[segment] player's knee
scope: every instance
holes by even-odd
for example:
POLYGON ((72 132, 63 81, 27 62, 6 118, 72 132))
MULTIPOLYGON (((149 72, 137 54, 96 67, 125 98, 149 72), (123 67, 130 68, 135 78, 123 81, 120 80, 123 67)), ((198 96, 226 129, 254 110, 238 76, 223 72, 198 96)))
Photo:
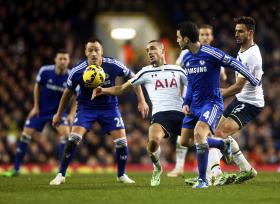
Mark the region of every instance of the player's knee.
POLYGON ((115 148, 122 148, 127 146, 127 139, 125 138, 119 138, 117 139, 116 139, 113 141, 115 145, 115 148))
POLYGON ((82 139, 82 135, 75 133, 72 132, 70 135, 68 140, 73 142, 74 143, 78 145, 81 141, 82 139))
POLYGON ((20 138, 20 141, 27 143, 29 143, 30 142, 32 138, 31 135, 29 135, 25 133, 24 132, 20 138))

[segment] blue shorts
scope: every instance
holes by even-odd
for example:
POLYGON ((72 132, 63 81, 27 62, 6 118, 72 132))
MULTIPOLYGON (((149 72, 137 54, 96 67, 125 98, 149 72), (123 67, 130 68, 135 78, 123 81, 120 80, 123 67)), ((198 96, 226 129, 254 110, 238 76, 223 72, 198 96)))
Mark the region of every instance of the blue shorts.
POLYGON ((120 113, 117 107, 113 108, 110 108, 106 110, 90 109, 78 109, 74 120, 73 126, 81 126, 89 130, 91 129, 94 122, 98 122, 101 126, 104 132, 108 133, 114 130, 124 129, 124 124, 120 113))
POLYGON ((190 112, 193 114, 184 117, 182 128, 194 129, 198 121, 202 121, 208 124, 212 133, 213 134, 214 134, 217 122, 218 122, 221 116, 223 111, 221 107, 214 103, 208 103, 206 104, 200 108, 191 108, 190 112))
MULTIPOLYGON (((43 116, 39 115, 40 116, 34 116, 26 120, 25 123, 24 127, 31 128, 32 128, 40 132, 41 132, 46 124, 47 123, 51 123, 52 121, 53 115, 47 115, 43 116)), ((67 118, 67 114, 65 112, 62 116, 62 118, 60 124, 61 125, 69 126, 70 125, 66 119, 67 118)))

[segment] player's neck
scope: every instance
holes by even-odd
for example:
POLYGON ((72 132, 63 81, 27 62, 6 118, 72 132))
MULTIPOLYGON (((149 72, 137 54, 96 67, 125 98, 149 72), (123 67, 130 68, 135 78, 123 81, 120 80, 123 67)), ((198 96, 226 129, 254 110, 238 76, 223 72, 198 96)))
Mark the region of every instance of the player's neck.
POLYGON ((61 69, 57 67, 55 67, 55 71, 57 75, 61 75, 66 73, 68 71, 65 69, 66 70, 62 69, 61 69))
POLYGON ((240 49, 241 53, 242 52, 248 49, 255 44, 253 40, 254 39, 246 41, 244 44, 241 44, 240 49))
POLYGON ((154 67, 158 67, 163 65, 166 64, 164 61, 160 61, 156 62, 153 62, 152 65, 154 67))
POLYGON ((198 42, 194 43, 189 43, 189 49, 192 54, 195 54, 199 52, 201 44, 198 42))

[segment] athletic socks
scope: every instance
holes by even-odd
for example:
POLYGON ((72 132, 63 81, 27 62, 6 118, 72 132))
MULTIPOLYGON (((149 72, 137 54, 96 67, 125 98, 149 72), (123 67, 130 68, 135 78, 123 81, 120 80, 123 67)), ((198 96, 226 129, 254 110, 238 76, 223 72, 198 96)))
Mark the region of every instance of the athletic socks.
POLYGON ((117 176, 120 177, 124 175, 125 173, 126 165, 128 157, 128 153, 127 140, 126 138, 120 138, 115 140, 114 141, 116 150, 115 157, 116 155, 117 169, 117 176))
POLYGON ((16 155, 14 169, 15 171, 19 171, 20 167, 27 150, 28 144, 31 140, 31 136, 28 135, 24 133, 23 134, 19 140, 17 144, 16 151, 16 155))

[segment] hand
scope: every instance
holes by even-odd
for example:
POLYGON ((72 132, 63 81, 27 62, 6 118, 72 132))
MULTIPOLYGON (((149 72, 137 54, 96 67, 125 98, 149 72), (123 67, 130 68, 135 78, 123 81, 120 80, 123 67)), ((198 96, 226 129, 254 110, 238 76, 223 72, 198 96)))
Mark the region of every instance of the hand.
POLYGON ((73 124, 74 119, 74 115, 72 114, 68 114, 67 118, 66 119, 66 120, 70 126, 73 124))
POLYGON ((191 115, 192 113, 191 114, 190 109, 188 105, 184 105, 183 108, 183 110, 182 110, 185 115, 191 115))
POLYGON ((94 98, 103 94, 102 87, 98 86, 100 87, 98 87, 94 89, 93 90, 91 100, 95 99, 94 98))
POLYGON ((39 107, 35 106, 34 106, 30 112, 27 118, 32 118, 34 116, 38 116, 40 112, 39 107))
POLYGON ((53 116, 52 125, 52 126, 57 127, 60 125, 61 117, 61 115, 57 113, 53 116))
POLYGON ((149 107, 145 101, 143 102, 139 102, 138 105, 138 110, 141 114, 143 119, 147 117, 149 113, 149 107))

